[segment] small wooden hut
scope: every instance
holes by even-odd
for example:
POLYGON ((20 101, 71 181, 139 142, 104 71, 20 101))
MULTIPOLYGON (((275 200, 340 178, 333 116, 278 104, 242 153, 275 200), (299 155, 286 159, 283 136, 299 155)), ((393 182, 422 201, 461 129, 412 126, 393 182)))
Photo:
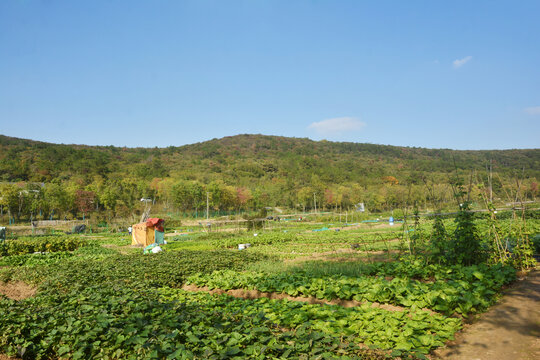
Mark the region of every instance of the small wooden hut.
POLYGON ((163 244, 164 240, 164 220, 159 218, 150 218, 145 222, 137 224, 132 226, 132 245, 141 245, 145 247, 149 245, 154 243, 163 244))

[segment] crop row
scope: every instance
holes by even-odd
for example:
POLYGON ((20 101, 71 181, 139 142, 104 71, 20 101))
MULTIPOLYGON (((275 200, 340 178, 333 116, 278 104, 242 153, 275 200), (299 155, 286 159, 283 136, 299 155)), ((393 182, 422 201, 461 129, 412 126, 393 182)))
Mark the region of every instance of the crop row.
POLYGON ((426 308, 449 315, 459 313, 465 316, 485 310, 494 302, 497 292, 503 284, 511 280, 511 272, 503 281, 497 281, 498 277, 490 277, 488 273, 483 273, 477 270, 473 272, 474 279, 467 280, 453 280, 426 282, 399 277, 388 280, 382 277, 362 276, 364 277, 331 276, 314 278, 301 273, 282 273, 270 274, 259 272, 240 272, 229 270, 223 270, 208 274, 196 274, 189 277, 186 283, 201 286, 207 286, 211 289, 217 288, 225 290, 236 289, 251 289, 266 292, 284 293, 293 296, 310 296, 326 300, 339 299, 392 304, 414 309, 426 308))
POLYGON ((13 272, 10 268, 0 269, 0 279, 7 281, 11 279, 24 281, 32 284, 39 285, 43 288, 61 289, 74 289, 103 284, 119 284, 133 288, 169 286, 179 286, 188 276, 196 273, 227 269, 242 270, 251 263, 265 259, 263 256, 245 252, 219 251, 197 251, 165 252, 148 256, 142 254, 130 255, 117 255, 112 250, 100 247, 86 246, 75 251, 85 256, 77 256, 69 257, 60 262, 49 264, 38 265, 34 267, 22 267, 13 272), (104 253, 109 253, 108 256, 100 256, 104 253))
POLYGON ((496 265, 492 266, 484 264, 469 266, 428 264, 424 261, 410 257, 411 258, 403 257, 399 261, 389 262, 357 263, 343 263, 348 267, 353 266, 356 273, 363 275, 370 276, 401 277, 422 280, 463 280, 471 282, 475 281, 479 278, 483 280, 492 282, 497 286, 501 286, 515 280, 515 269, 509 266, 496 265))
POLYGON ((0 256, 8 256, 30 254, 37 252, 49 252, 72 251, 88 244, 87 240, 79 238, 69 237, 59 237, 50 236, 33 239, 27 239, 23 238, 15 240, 8 240, 1 244, 0 245, 0 256))
POLYGON ((48 264, 55 263, 65 260, 65 259, 73 256, 73 252, 62 251, 52 253, 45 253, 18 255, 0 257, 0 266, 21 266, 25 265, 27 266, 48 264))
POLYGON ((461 326, 461 320, 454 318, 450 318, 420 310, 416 311, 391 311, 366 305, 352 308, 346 308, 335 305, 323 305, 283 300, 272 300, 265 298, 250 300, 232 298, 225 295, 213 297, 207 294, 189 294, 177 289, 163 288, 159 291, 167 301, 176 300, 190 304, 194 302, 202 304, 209 312, 218 308, 224 313, 237 313, 249 318, 263 317, 268 319, 278 326, 290 329, 296 329, 302 326, 333 336, 353 336, 355 341, 381 349, 391 349, 426 353, 432 349, 443 345, 447 341, 453 339, 453 335, 461 326))
MULTIPOLYGON (((224 298, 217 302, 210 297, 197 296, 189 301, 187 294, 168 301, 154 289, 134 290, 119 286, 101 284, 67 292, 45 291, 33 298, 18 302, 0 298, 0 351, 9 355, 35 359, 65 358, 76 359, 217 359, 232 358, 236 359, 299 358, 353 358, 376 359, 384 358, 373 351, 359 348, 351 338, 334 336, 305 326, 298 326, 295 331, 286 331, 262 313, 243 314, 226 307, 224 298)), ((244 307, 250 309, 247 302, 244 307)))
POLYGON ((88 245, 83 246, 73 251, 43 252, 38 252, 29 254, 5 256, 0 257, 0 266, 25 267, 45 266, 48 265, 57 264, 68 261, 71 267, 79 261, 97 260, 104 259, 110 256, 119 254, 116 250, 110 248, 106 248, 94 242, 89 242, 88 245))
POLYGON ((359 244, 367 244, 365 245, 380 243, 397 238, 397 233, 371 234, 360 234, 351 232, 341 232, 329 231, 315 234, 306 233, 272 232, 266 232, 255 235, 252 234, 248 235, 226 236, 215 238, 212 241, 213 246, 220 248, 232 248, 236 247, 241 243, 249 243, 253 245, 270 245, 296 243, 305 243, 309 244, 316 243, 325 243, 329 244, 336 243, 359 244))

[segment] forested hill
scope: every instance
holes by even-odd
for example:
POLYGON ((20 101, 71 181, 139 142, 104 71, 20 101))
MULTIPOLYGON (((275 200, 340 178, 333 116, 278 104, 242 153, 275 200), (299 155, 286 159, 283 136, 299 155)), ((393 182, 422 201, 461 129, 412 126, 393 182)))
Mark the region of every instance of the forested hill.
POLYGON ((107 146, 62 145, 15 138, 0 135, 0 181, 15 182, 19 181, 42 182, 76 180, 81 184, 89 184, 98 177, 103 179, 129 177, 150 181, 155 178, 166 178, 192 180, 208 183, 219 179, 232 186, 260 186, 267 182, 287 182, 291 188, 312 183, 315 176, 317 182, 336 184, 352 182, 362 185, 372 185, 394 176, 399 183, 418 182, 422 176, 431 180, 446 182, 456 169, 463 174, 473 171, 485 175, 486 165, 492 160, 494 172, 503 177, 540 178, 540 149, 472 151, 416 148, 342 142, 314 141, 308 139, 258 135, 239 135, 178 147, 154 148, 127 148, 107 146))

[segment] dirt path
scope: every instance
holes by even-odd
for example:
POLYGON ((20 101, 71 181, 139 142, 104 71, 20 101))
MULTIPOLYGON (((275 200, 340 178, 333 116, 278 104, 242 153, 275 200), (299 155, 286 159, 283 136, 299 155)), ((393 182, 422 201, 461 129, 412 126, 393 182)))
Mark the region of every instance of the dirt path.
MULTIPOLYGON (((367 261, 389 261, 392 255, 396 254, 400 251, 394 250, 389 251, 391 252, 376 250, 378 251, 363 251, 353 250, 349 248, 337 249, 331 251, 316 253, 312 253, 308 255, 287 259, 284 260, 285 263, 299 263, 309 261, 316 261, 321 260, 337 262, 356 260, 365 256, 367 261), (333 257, 338 255, 343 255, 343 257, 333 257)), ((291 254, 287 252, 283 252, 279 254, 291 254)))
POLYGON ((17 360, 17 358, 6 356, 8 355, 0 354, 0 360, 17 360))
POLYGON ((10 283, 12 282, 5 283, 0 281, 0 294, 1 294, 11 299, 16 300, 20 300, 25 299, 32 296, 37 292, 36 288, 30 286, 23 282, 16 282, 10 283))
POLYGON ((507 290, 502 300, 481 316, 479 320, 473 324, 465 327, 464 331, 456 336, 456 343, 435 353, 440 359, 461 360, 531 360, 540 359, 540 272, 538 268, 525 278, 507 290))
MULTIPOLYGON (((335 299, 331 300, 323 299, 319 299, 315 297, 293 296, 284 293, 266 292, 262 292, 257 290, 239 289, 226 290, 218 289, 214 289, 210 290, 207 286, 199 287, 193 283, 189 285, 183 285, 182 290, 193 292, 206 292, 210 294, 226 294, 233 297, 245 299, 253 299, 264 298, 280 300, 285 299, 290 301, 303 302, 311 304, 317 304, 338 305, 347 308, 360 306, 365 303, 354 300, 349 300, 335 299)), ((404 307, 388 304, 373 302, 370 307, 384 309, 390 311, 402 311, 406 310, 404 307)), ((421 309, 435 315, 437 313, 429 309, 421 309)))

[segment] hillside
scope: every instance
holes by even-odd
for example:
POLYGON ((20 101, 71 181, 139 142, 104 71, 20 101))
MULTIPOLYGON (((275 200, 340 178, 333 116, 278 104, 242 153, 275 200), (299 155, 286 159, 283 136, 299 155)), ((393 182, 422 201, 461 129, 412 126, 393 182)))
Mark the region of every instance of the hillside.
POLYGON ((322 180, 337 183, 352 181, 367 183, 377 182, 382 176, 394 176, 402 182, 416 173, 438 177, 447 176, 455 171, 484 170, 491 158, 495 170, 501 174, 510 175, 524 171, 526 177, 538 177, 540 173, 540 149, 510 150, 467 151, 402 147, 382 145, 320 141, 313 141, 308 139, 258 135, 239 135, 178 147, 156 148, 123 148, 110 146, 60 145, 15 138, 0 135, 0 180, 5 181, 25 181, 46 182, 56 179, 67 179, 74 176, 89 180, 95 175, 106 177, 127 174, 147 179, 170 176, 176 178, 198 179, 209 181, 219 178, 231 183, 250 183, 256 179, 280 177, 291 177, 297 182, 308 181, 314 174, 320 176, 322 180))
MULTIPOLYGON (((496 197, 506 200, 515 198, 516 179, 525 180, 519 187, 527 198, 534 199, 538 194, 537 180, 540 176, 540 149, 473 151, 415 148, 368 144, 321 141, 313 141, 308 139, 258 135, 239 135, 178 147, 156 148, 124 148, 108 146, 62 145, 0 136, 0 182, 21 184, 51 183, 71 194, 71 211, 75 217, 76 191, 90 191, 90 198, 97 200, 96 209, 115 210, 120 207, 128 212, 141 197, 150 197, 174 208, 186 210, 201 208, 206 199, 206 191, 210 192, 213 209, 255 208, 270 205, 310 208, 316 196, 319 207, 347 207, 361 200, 372 209, 391 209, 413 202, 426 205, 430 201, 445 203, 452 201, 452 192, 449 184, 456 174, 464 181, 477 183, 477 195, 487 181, 486 167, 491 159, 493 166, 493 189, 496 197)), ((53 190, 46 190, 51 192, 50 199, 62 198, 53 190)), ((12 195, 12 207, 16 208, 16 196, 12 195)), ((70 208, 65 204, 64 211, 70 208)))

